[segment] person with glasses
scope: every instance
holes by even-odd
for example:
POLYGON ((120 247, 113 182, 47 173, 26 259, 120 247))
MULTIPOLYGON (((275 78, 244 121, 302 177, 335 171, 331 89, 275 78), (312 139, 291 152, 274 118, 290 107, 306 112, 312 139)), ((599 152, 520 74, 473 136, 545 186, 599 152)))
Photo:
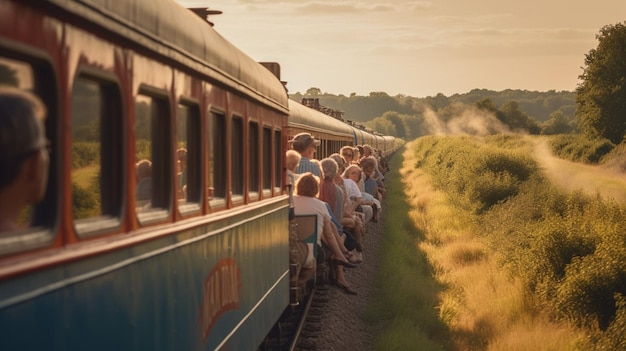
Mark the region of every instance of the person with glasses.
POLYGON ((46 114, 45 107, 41 100, 32 94, 16 88, 5 86, 0 86, 0 232, 20 229, 20 217, 25 208, 42 200, 47 185, 49 161, 49 143, 45 135, 44 121, 46 114))
POLYGON ((344 159, 348 166, 349 165, 353 164, 354 158, 354 148, 351 146, 345 146, 340 149, 340 154, 344 159))

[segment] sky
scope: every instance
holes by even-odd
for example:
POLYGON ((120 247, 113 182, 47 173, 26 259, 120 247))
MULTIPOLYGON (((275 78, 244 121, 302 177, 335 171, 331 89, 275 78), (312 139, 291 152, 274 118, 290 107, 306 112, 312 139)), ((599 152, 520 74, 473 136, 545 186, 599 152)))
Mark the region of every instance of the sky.
POLYGON ((598 45, 597 35, 602 27, 626 22, 626 0, 436 0, 428 1, 378 0, 175 0, 185 7, 207 7, 224 13, 209 17, 220 34, 256 61, 278 62, 281 66, 281 80, 286 81, 289 93, 305 92, 312 87, 319 88, 323 93, 367 96, 372 92, 384 92, 392 96, 400 94, 415 97, 461 94, 474 89, 487 89, 499 91, 507 89, 573 91, 578 85, 586 54, 598 45))

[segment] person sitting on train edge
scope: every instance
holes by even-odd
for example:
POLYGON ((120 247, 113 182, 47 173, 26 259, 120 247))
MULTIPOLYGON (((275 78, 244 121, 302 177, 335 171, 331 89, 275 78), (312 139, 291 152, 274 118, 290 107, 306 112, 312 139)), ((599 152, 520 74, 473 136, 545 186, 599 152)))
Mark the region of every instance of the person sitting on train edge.
POLYGON ((343 157, 346 163, 349 165, 353 163, 354 155, 354 148, 351 146, 345 146, 340 149, 341 158, 342 157, 343 157))
POLYGON ((365 151, 362 145, 356 145, 355 148, 357 151, 355 154, 355 156, 353 162, 354 164, 358 164, 358 163, 364 156, 365 151))
POLYGON ((366 157, 361 160, 360 165, 364 179, 364 193, 362 194, 367 200, 369 194, 369 200, 373 202, 372 209, 373 207, 373 216, 372 221, 376 223, 380 219, 381 207, 381 203, 378 197, 378 184, 375 179, 372 178, 373 175, 377 166, 377 163, 375 159, 371 157, 366 157))
POLYGON ((321 249, 323 242, 331 254, 330 262, 333 266, 333 270, 335 273, 335 284, 346 293, 351 294, 356 294, 347 282, 343 270, 340 266, 344 266, 348 268, 353 268, 357 267, 346 259, 337 240, 336 236, 333 232, 334 226, 331 221, 331 216, 324 202, 316 197, 319 191, 319 186, 318 179, 308 171, 298 179, 296 186, 296 196, 294 196, 295 211, 296 215, 310 215, 312 214, 317 216, 317 229, 318 241, 317 243, 321 249))
POLYGON ((300 174, 310 172, 317 177, 321 177, 321 171, 318 165, 317 165, 311 161, 313 159, 319 145, 320 145, 320 141, 315 139, 310 133, 300 133, 295 135, 293 139, 288 142, 292 144, 293 149, 301 154, 301 159, 295 173, 300 174))
POLYGON ((48 151, 49 143, 45 136, 44 120, 46 116, 46 108, 39 98, 25 91, 10 87, 0 87, 0 232, 19 229, 20 216, 25 208, 42 200, 48 181, 48 170, 50 161, 48 151))
POLYGON ((289 218, 292 219, 294 218, 294 211, 293 196, 297 179, 299 175, 295 173, 300 161, 301 157, 297 151, 293 150, 287 150, 285 158, 287 177, 287 183, 289 199, 289 218))
POLYGON ((321 160, 323 179, 320 184, 320 199, 328 204, 332 211, 333 217, 340 221, 336 225, 339 232, 345 234, 343 238, 343 245, 349 250, 357 249, 355 255, 350 254, 347 256, 349 261, 354 263, 358 263, 362 262, 362 233, 359 228, 355 228, 356 222, 352 221, 348 222, 344 217, 345 199, 343 189, 335 183, 334 179, 337 175, 339 167, 337 163, 332 157, 321 160))
POLYGON ((319 193, 318 198, 323 201, 330 215, 330 221, 334 224, 337 231, 333 231, 333 233, 336 237, 342 252, 347 252, 348 250, 344 244, 345 239, 340 220, 342 215, 343 209, 337 210, 337 206, 341 207, 341 203, 337 204, 337 200, 343 201, 343 193, 340 189, 336 188, 332 180, 332 175, 329 179, 326 173, 331 174, 334 166, 335 173, 337 170, 337 163, 333 160, 329 158, 326 158, 320 162, 320 168, 322 171, 322 176, 323 180, 319 182, 319 193), (337 195, 337 190, 339 190, 339 195, 337 195))
POLYGON ((373 217, 373 208, 371 207, 373 203, 368 201, 363 198, 363 194, 357 185, 360 181, 362 176, 362 172, 358 165, 349 165, 341 176, 344 178, 344 184, 350 203, 349 211, 352 212, 360 210, 364 215, 364 223, 367 224, 373 217))

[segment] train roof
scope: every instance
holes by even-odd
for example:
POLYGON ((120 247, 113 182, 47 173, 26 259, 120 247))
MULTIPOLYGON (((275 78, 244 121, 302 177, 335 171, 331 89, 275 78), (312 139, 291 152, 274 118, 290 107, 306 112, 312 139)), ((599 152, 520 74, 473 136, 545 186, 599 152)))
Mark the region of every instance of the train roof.
POLYGON ((289 125, 299 126, 303 126, 313 130, 331 134, 348 136, 353 138, 354 136, 352 128, 347 124, 333 117, 327 115, 314 109, 305 106, 293 100, 289 99, 289 107, 290 111, 289 120, 289 125))
POLYGON ((206 21, 172 0, 125 0, 121 1, 101 0, 46 0, 46 2, 99 26, 108 31, 145 49, 153 51, 193 69, 235 90, 284 111, 288 105, 286 89, 276 76, 266 68, 255 61, 224 38, 206 21))

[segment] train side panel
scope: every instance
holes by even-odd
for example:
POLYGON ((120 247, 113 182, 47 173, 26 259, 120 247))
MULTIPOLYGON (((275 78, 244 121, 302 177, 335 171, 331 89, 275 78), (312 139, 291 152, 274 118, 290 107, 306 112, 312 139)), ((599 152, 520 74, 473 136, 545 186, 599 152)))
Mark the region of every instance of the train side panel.
POLYGON ((50 179, 45 201, 35 209, 32 229, 0 236, 0 350, 255 350, 288 304, 288 204, 282 189, 283 126, 287 124, 287 96, 280 81, 235 48, 194 15, 167 2, 142 1, 0 1, 0 66, 12 72, 19 87, 38 94, 49 108, 45 131, 52 144, 50 179), (160 162, 157 176, 161 183, 153 193, 159 197, 157 209, 139 205, 135 166, 141 145, 136 141, 154 129, 160 132, 151 136, 153 162, 160 162), (180 145, 181 113, 186 107, 193 125, 187 132, 198 140, 184 140, 194 163, 188 180, 194 196, 179 195, 176 152, 180 145), (156 110, 165 122, 144 130, 137 123, 148 96, 165 108, 156 110), (79 138, 75 116, 103 115, 92 121, 102 128, 88 142, 79 138), (93 144, 100 161, 83 167, 74 159, 77 146, 93 144), (80 207, 76 183, 99 195, 98 202, 80 207), (221 199, 212 192, 217 181, 223 190, 221 199), (216 141, 213 120, 220 120, 222 124, 216 141), (87 104, 92 98, 102 102, 100 108, 87 104), (78 174, 89 174, 88 182, 74 177, 78 174), (79 94, 94 90, 88 99, 79 94), (194 26, 193 34, 180 29, 194 26), (247 144, 244 140, 256 140, 258 144, 247 144))
POLYGON ((261 342, 288 302, 282 292, 288 291, 287 249, 282 228, 286 225, 283 201, 277 201, 269 208, 265 206, 240 211, 214 222, 178 228, 175 234, 100 255, 40 271, 36 274, 14 278, 0 283, 0 350, 189 350, 206 349, 253 350, 261 342))

